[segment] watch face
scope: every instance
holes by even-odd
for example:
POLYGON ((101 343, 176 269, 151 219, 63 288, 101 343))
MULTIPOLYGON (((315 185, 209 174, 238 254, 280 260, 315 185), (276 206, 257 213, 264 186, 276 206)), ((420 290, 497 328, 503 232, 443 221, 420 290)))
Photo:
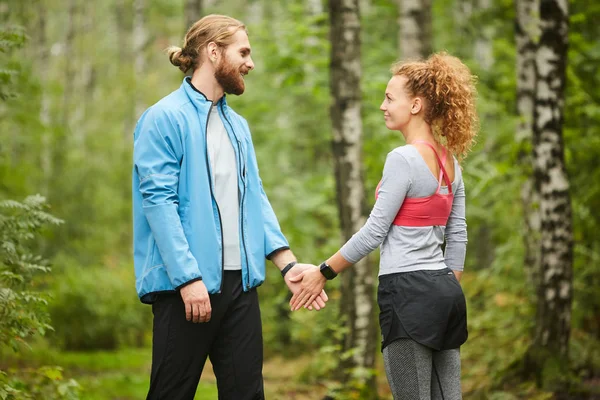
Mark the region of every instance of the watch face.
POLYGON ((327 280, 330 280, 336 277, 337 275, 331 268, 330 266, 325 263, 322 263, 320 269, 321 273, 325 276, 327 280))

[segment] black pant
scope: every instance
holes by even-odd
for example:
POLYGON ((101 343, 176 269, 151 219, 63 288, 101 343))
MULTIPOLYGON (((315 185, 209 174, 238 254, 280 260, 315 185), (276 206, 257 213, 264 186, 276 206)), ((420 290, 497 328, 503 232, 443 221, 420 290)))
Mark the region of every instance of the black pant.
POLYGON ((161 295, 153 305, 154 314, 152 364, 150 387, 147 400, 193 400, 207 356, 210 358, 217 381, 219 400, 264 400, 262 371, 263 357, 262 329, 258 298, 256 288, 248 292, 243 292, 240 271, 225 271, 222 293, 210 295, 212 314, 211 320, 207 323, 194 323, 186 320, 184 303, 179 293, 161 295))

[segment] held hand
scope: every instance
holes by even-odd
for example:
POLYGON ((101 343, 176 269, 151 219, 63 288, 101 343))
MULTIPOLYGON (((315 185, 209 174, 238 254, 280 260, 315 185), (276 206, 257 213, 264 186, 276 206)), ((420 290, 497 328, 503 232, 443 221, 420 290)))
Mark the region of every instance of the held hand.
MULTIPOLYGON (((303 272, 314 269, 319 269, 315 266, 310 264, 296 264, 285 276, 285 281, 292 294, 296 295, 301 289, 301 285, 300 281, 302 278, 297 279, 303 272)), ((318 296, 311 302, 307 308, 310 310, 314 309, 319 310, 325 307, 325 303, 328 301, 328 297, 325 291, 322 289, 318 296)))
POLYGON ((205 285, 202 280, 198 280, 189 284, 179 290, 185 305, 186 315, 186 319, 195 323, 210 322, 212 312, 209 295, 205 285))
POLYGON ((322 292, 326 282, 326 278, 321 273, 318 267, 313 267, 290 279, 293 282, 300 282, 301 289, 295 293, 290 301, 291 311, 295 311, 303 307, 307 307, 308 305, 312 304, 319 295, 322 292))

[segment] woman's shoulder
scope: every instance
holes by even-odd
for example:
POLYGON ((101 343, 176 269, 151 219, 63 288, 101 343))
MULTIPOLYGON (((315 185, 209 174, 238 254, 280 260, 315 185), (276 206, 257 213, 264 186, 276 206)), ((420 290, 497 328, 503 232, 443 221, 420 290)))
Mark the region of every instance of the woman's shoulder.
POLYGON ((399 146, 395 148, 388 153, 388 155, 397 155, 401 156, 407 160, 408 161, 415 158, 415 156, 418 156, 418 152, 414 146, 406 144, 406 145, 399 146))

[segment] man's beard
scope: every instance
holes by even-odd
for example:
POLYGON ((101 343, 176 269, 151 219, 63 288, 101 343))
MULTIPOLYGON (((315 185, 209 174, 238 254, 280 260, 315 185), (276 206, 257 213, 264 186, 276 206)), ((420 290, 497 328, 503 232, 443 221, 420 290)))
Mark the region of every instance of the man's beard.
POLYGON ((215 77, 217 81, 221 86, 226 94, 240 95, 244 93, 245 88, 245 84, 240 72, 239 68, 236 68, 226 57, 217 67, 215 71, 215 77))

